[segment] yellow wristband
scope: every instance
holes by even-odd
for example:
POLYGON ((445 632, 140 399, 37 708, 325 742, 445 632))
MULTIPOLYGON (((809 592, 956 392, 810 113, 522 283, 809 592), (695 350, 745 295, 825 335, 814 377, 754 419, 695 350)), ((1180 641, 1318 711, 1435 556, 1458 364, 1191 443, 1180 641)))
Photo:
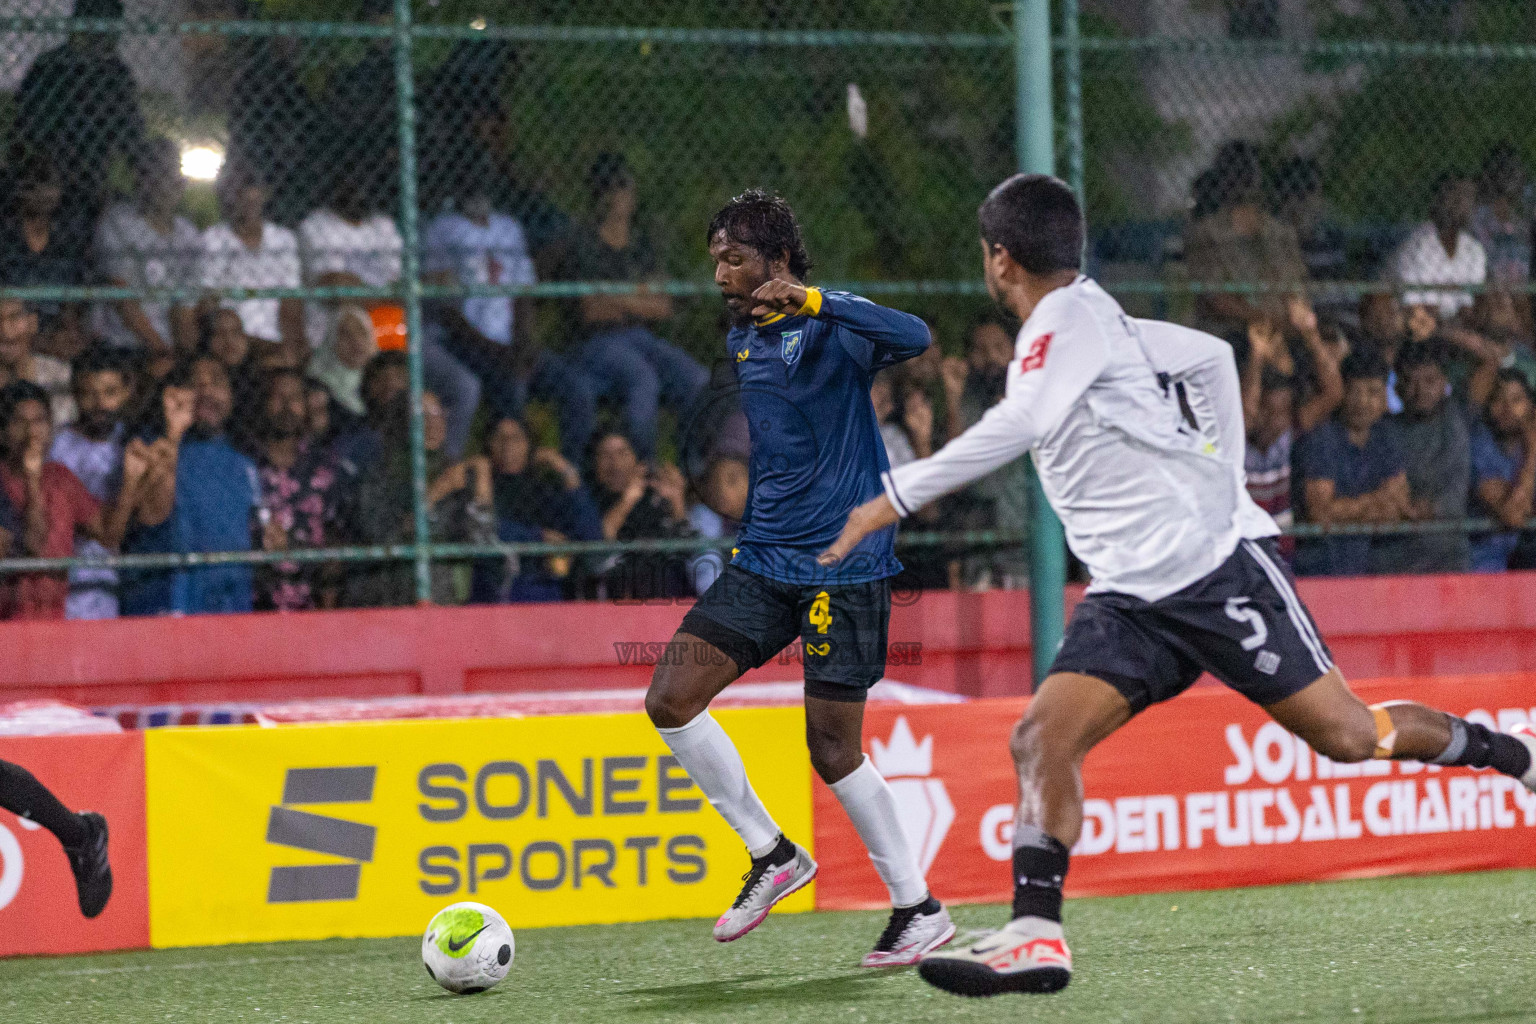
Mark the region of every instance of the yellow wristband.
POLYGON ((821 310, 823 299, 820 289, 812 287, 806 289, 806 300, 795 315, 818 316, 821 310))

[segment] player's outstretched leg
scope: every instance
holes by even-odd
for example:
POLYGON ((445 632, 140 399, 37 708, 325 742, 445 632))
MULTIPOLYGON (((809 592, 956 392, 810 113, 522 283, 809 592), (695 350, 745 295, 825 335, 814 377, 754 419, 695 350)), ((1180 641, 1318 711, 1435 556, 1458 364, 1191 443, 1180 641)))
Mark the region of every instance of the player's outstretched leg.
POLYGON ((1391 701, 1367 707, 1350 689, 1337 667, 1292 696, 1265 707, 1272 718, 1305 740, 1315 750, 1333 760, 1349 763, 1373 759, 1406 759, 1447 766, 1490 768, 1521 781, 1527 788, 1536 791, 1536 733, 1527 726, 1506 734, 1427 706, 1405 701, 1391 701))
POLYGON ((1061 924, 1062 889, 1069 864, 1069 851, 1079 837, 1082 825, 1081 765, 1087 752, 1131 718, 1132 711, 1125 698, 1105 681, 1075 673, 1056 673, 1043 680, 1009 744, 1020 782, 1020 800, 1016 811, 1013 858, 1014 892, 1012 918, 1002 929, 975 937, 963 945, 926 956, 919 965, 920 975, 932 985, 962 996, 987 996, 1010 992, 1045 993, 1063 989, 1071 979, 1072 961, 1061 924))
POLYGON ((112 877, 108 856, 108 831, 106 819, 100 814, 88 811, 77 814, 69 810, 27 770, 18 765, 0 759, 0 807, 33 821, 52 832, 64 848, 76 881, 78 902, 83 916, 93 919, 102 912, 112 893, 112 877))
POLYGON ((678 762, 747 846, 751 862, 738 897, 714 925, 714 938, 724 943, 741 937, 761 923, 775 904, 812 881, 818 867, 807 852, 785 837, 750 784, 741 757, 727 734, 708 712, 709 702, 741 674, 734 660, 708 641, 680 630, 674 637, 672 651, 658 662, 646 699, 647 713, 678 762))
POLYGON ((862 752, 863 691, 857 691, 857 699, 837 700, 806 696, 807 745, 813 767, 837 797, 866 848, 874 868, 890 892, 893 909, 885 929, 861 964, 866 967, 908 966, 950 941, 956 929, 945 907, 930 894, 914 850, 900 822, 894 793, 871 761, 862 752))

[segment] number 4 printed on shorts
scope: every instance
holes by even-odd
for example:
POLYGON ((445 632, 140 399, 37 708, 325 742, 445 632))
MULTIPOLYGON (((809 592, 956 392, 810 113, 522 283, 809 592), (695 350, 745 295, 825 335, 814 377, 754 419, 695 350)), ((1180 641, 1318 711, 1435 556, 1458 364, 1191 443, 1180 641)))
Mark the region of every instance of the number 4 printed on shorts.
POLYGON ((1228 599, 1225 606, 1225 615, 1235 622, 1245 622, 1253 628, 1253 634, 1239 642, 1241 647, 1248 652, 1262 647, 1268 639, 1268 629, 1262 614, 1254 608, 1244 607, 1251 599, 1245 596, 1236 596, 1228 599))
POLYGON ((818 634, 827 634, 832 620, 830 612, 830 597, 828 591, 821 591, 814 599, 808 613, 808 622, 817 628, 818 634))

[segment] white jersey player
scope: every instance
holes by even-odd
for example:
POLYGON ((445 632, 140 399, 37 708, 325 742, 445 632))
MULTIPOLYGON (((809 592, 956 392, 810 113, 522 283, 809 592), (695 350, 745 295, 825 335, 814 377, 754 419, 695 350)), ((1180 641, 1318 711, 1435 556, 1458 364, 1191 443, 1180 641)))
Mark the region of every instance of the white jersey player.
POLYGON ((995 188, 979 210, 986 277, 991 296, 1023 320, 1003 400, 939 452, 884 474, 885 494, 857 508, 823 562, 838 561, 863 536, 1029 452, 1072 549, 1093 577, 1046 678, 1040 683, 1009 745, 1021 784, 1013 838, 1014 917, 1005 927, 957 949, 927 955, 918 969, 931 984, 964 995, 1055 991, 1070 982, 1072 961, 1061 927, 1062 886, 1082 822, 1081 764, 1088 751, 1144 708, 1178 695, 1207 670, 1334 761, 1398 758, 1497 769, 1536 791, 1536 735, 1503 733, 1408 701, 1367 707, 1348 689, 1275 550, 1276 525, 1245 493, 1240 385, 1231 349, 1218 339, 1171 324, 1130 318, 1096 283, 1078 273, 1084 233, 1080 208, 1068 186, 1049 176, 1017 175, 995 188))

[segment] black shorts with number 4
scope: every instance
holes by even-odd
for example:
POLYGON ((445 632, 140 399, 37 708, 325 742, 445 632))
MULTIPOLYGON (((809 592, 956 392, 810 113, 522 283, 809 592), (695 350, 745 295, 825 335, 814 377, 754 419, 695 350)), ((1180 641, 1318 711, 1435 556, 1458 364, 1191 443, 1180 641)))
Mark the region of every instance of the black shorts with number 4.
POLYGON ((774 580, 729 564, 683 619, 678 632, 694 635, 729 655, 742 672, 763 665, 799 637, 803 640, 804 683, 809 697, 856 703, 865 700, 869 688, 881 679, 885 671, 891 598, 890 579, 843 585, 799 585, 774 580))
POLYGON ((1050 671, 1086 674, 1110 683, 1127 699, 1134 713, 1180 694, 1205 671, 1260 705, 1270 705, 1300 691, 1333 668, 1330 652, 1322 640, 1271 540, 1243 540, 1226 562, 1204 578, 1167 597, 1149 602, 1122 593, 1090 593, 1076 609, 1050 671))

